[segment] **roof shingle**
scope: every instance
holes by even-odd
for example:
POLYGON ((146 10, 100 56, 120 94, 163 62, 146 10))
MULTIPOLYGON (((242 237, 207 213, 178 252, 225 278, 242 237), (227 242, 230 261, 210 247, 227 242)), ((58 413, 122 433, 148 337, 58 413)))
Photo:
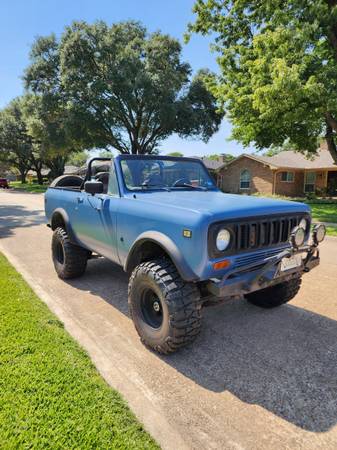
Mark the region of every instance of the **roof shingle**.
POLYGON ((331 154, 326 148, 321 148, 317 150, 317 155, 313 155, 313 157, 309 159, 303 154, 298 152, 290 151, 283 151, 278 154, 271 157, 264 156, 258 158, 267 163, 277 167, 293 168, 310 169, 320 169, 337 168, 337 167, 331 154))

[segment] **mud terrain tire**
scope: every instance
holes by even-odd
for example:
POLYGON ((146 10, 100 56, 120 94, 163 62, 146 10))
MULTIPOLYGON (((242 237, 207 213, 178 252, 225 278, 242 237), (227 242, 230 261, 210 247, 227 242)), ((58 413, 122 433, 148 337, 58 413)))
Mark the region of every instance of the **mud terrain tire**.
POLYGON ((293 299, 298 292, 300 288, 301 283, 302 279, 298 277, 290 280, 262 290, 254 292, 245 296, 248 302, 260 307, 265 308, 272 308, 277 307, 288 302, 293 299))
POLYGON ((81 276, 85 271, 89 254, 89 252, 81 247, 78 246, 71 243, 66 232, 63 228, 59 227, 54 230, 52 240, 52 257, 55 269, 60 279, 69 279, 81 276))
POLYGON ((201 309, 200 292, 195 284, 184 281, 180 276, 175 266, 167 259, 160 259, 142 263, 134 269, 130 278, 128 292, 128 301, 130 313, 137 331, 143 343, 160 353, 169 354, 194 341, 201 329, 201 309))

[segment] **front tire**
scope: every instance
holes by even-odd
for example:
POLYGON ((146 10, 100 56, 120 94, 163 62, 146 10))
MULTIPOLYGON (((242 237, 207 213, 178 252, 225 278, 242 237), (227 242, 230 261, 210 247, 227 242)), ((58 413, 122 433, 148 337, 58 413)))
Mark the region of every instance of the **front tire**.
POLYGON ((192 342, 200 332, 201 324, 201 309, 200 292, 195 284, 186 282, 181 278, 174 265, 168 259, 162 259, 142 263, 135 268, 130 278, 128 292, 128 301, 130 313, 137 331, 143 343, 160 353, 168 354, 176 351, 180 348, 192 342))
POLYGON ((298 277, 282 283, 248 294, 245 296, 248 302, 260 307, 265 308, 272 308, 280 306, 288 302, 294 298, 298 292, 300 288, 302 279, 298 277))
POLYGON ((83 248, 71 243, 67 234, 63 228, 59 227, 54 230, 52 241, 52 257, 55 269, 60 279, 69 279, 81 276, 85 271, 89 252, 83 248))

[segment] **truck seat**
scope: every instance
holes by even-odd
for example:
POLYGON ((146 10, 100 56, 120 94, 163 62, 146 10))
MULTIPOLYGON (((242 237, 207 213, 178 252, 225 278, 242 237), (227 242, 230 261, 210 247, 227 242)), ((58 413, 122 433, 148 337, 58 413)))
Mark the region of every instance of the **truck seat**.
POLYGON ((103 192, 105 195, 108 191, 109 177, 109 172, 100 172, 96 174, 95 178, 97 181, 101 181, 103 184, 103 192))

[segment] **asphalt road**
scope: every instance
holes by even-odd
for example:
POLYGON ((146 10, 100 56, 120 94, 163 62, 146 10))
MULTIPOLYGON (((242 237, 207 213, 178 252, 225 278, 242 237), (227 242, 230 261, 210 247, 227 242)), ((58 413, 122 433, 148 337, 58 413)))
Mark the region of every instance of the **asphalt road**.
POLYGON ((193 345, 171 356, 162 357, 142 347, 127 311, 127 277, 120 268, 103 259, 89 261, 87 272, 82 278, 68 282, 60 281, 54 272, 50 255, 51 232, 45 225, 42 195, 0 191, 0 249, 24 276, 38 294, 65 324, 67 329, 89 353, 98 369, 109 383, 120 391, 145 426, 164 449, 286 449, 337 449, 337 238, 328 238, 321 247, 322 262, 320 267, 305 276, 301 291, 291 303, 275 310, 262 310, 243 301, 230 302, 220 306, 204 309, 203 332, 193 345))

